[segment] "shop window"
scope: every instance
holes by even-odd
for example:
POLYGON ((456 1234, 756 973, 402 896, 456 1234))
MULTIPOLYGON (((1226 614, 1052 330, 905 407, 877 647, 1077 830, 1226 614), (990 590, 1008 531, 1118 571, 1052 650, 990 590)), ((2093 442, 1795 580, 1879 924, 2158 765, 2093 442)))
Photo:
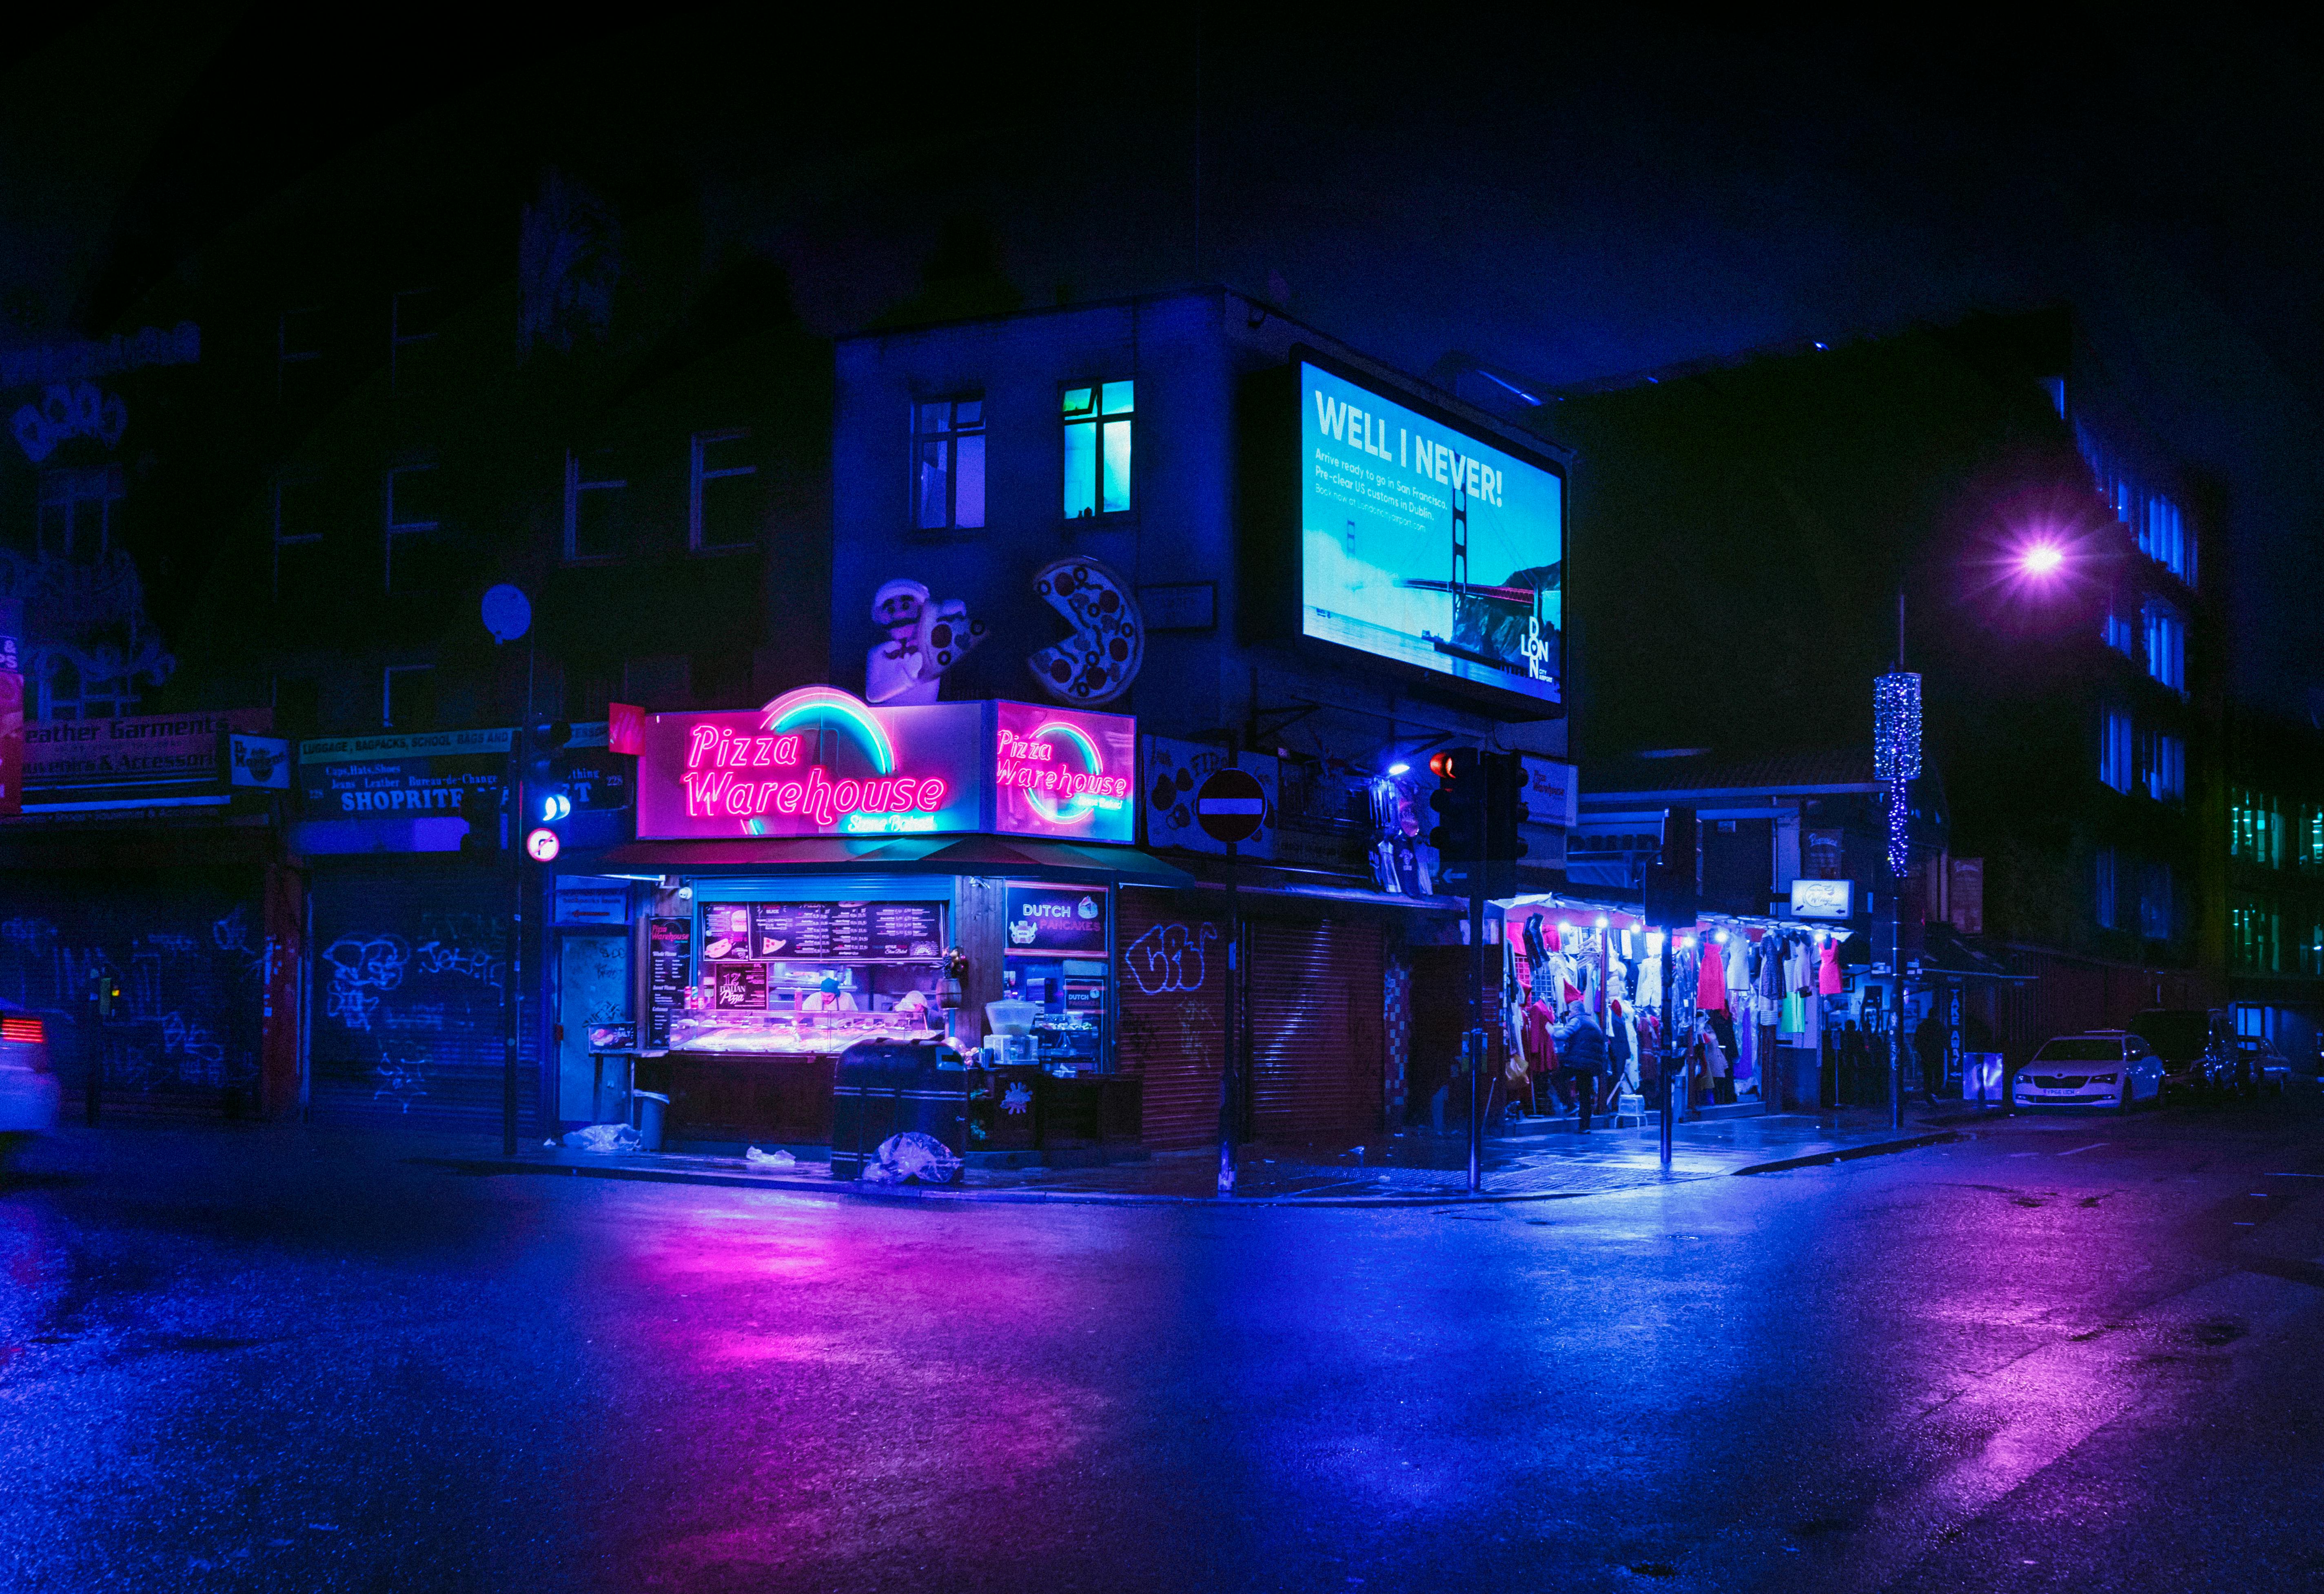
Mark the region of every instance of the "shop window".
POLYGON ((618 470, 609 450, 593 450, 586 454, 567 450, 565 460, 563 556, 568 561, 606 560, 619 557, 629 551, 625 521, 628 481, 618 470))
POLYGON ((1064 390, 1062 406, 1064 427, 1064 515, 1070 520, 1128 512, 1132 507, 1134 382, 1125 380, 1064 390))
POLYGON ((731 428, 694 434, 690 440, 689 490, 689 548, 696 552, 724 551, 755 547, 759 539, 757 477, 759 468, 749 454, 750 429, 731 428))
POLYGON ((385 729, 405 732, 432 730, 436 715, 437 677, 432 665, 388 666, 383 672, 382 723, 385 729))
POLYGON ((2097 923, 2103 928, 2121 928, 2117 889, 2117 853, 2113 848, 2101 848, 2096 853, 2094 859, 2094 911, 2097 923))
POLYGON ((438 531, 442 523, 438 497, 441 490, 440 472, 432 463, 393 467, 384 474, 383 491, 384 530, 383 584, 393 591, 399 543, 438 531))
POLYGON ((2174 607, 2160 600, 2152 600, 2144 606, 2144 616, 2147 673, 2155 680, 2175 691, 2185 692, 2185 623, 2174 607))
POLYGON ((921 403, 914 406, 914 499, 917 526, 921 530, 978 529, 984 525, 986 440, 983 401, 978 397, 921 403))
POLYGON ((2100 719, 2101 742, 2098 774, 2103 784, 2126 795, 2134 785, 2133 720, 2127 709, 2109 705, 2102 709, 2100 719))
POLYGON ((84 564, 101 562, 108 551, 117 507, 124 495, 124 474, 117 465, 96 469, 51 470, 41 477, 37 531, 39 551, 43 557, 84 564))

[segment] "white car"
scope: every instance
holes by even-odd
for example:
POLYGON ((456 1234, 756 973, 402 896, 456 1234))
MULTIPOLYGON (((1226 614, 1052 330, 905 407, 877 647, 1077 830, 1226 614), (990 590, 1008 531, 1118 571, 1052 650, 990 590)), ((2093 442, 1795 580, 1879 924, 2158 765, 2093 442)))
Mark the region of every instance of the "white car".
POLYGON ((2017 1071, 2012 1087, 2012 1104, 2017 1107, 2055 1106, 2107 1107, 2125 1111, 2140 1103, 2160 1101, 2164 1064, 2143 1038, 2121 1030, 2101 1030, 2054 1037, 2040 1047, 2034 1059, 2017 1071))
POLYGON ((45 1022, 41 1016, 0 1000, 0 1142, 15 1134, 52 1131, 58 1125, 60 1091, 51 1067, 45 1022))

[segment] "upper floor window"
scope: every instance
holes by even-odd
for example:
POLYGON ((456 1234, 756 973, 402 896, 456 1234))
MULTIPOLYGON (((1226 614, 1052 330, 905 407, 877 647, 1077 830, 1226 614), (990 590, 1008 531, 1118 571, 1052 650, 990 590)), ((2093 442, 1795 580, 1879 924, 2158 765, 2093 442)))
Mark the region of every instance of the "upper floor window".
POLYGON ((308 384, 300 378, 318 366, 323 358, 324 312, 320 307, 310 306, 283 310, 279 317, 277 347, 278 376, 278 397, 287 401, 301 396, 308 384))
POLYGON ((2172 871, 2167 863, 2152 862, 2142 865, 2139 873, 2139 929, 2143 939, 2166 941, 2173 937, 2175 906, 2172 871))
POLYGON ((436 678, 433 665, 387 666, 383 673, 382 721, 383 728, 410 732, 433 729, 436 714, 436 678))
POLYGON ((430 463, 392 467, 385 473, 383 488, 383 586, 393 591, 399 540, 439 530, 442 522, 438 496, 440 487, 438 468, 430 463))
POLYGON ((2131 619, 2118 611, 2115 604, 2110 604, 2104 617, 2102 633, 2106 644, 2127 656, 2135 657, 2137 646, 2137 632, 2131 619))
POLYGON ((2117 880, 2117 853, 2113 848, 2100 848, 2094 854, 2094 908, 2097 923, 2104 928, 2120 928, 2117 880))
POLYGON ((576 561, 616 558, 627 551, 623 513, 629 484, 607 451, 595 450, 586 454, 567 450, 565 461, 563 525, 563 557, 576 561))
POLYGON ((2236 966, 2258 972, 2275 972, 2281 970, 2281 914, 2273 901, 2243 896, 2233 902, 2230 910, 2230 959, 2236 966))
POLYGON ((2158 599, 2148 602, 2143 610, 2147 673, 2154 679, 2176 691, 2186 691, 2185 668, 2186 624, 2174 607, 2158 599))
POLYGON ((2134 785, 2134 743, 2132 717, 2126 709, 2110 704, 2101 710, 2098 775, 2102 782, 2116 791, 2127 794, 2134 785))
POLYGON ((2175 802, 2183 800, 2185 794, 2185 743, 2181 737, 2165 733, 2155 733, 2148 744, 2144 780, 2148 795, 2156 800, 2175 802))
POLYGON ((2299 852, 2299 868, 2308 871, 2324 871, 2324 806, 2309 805, 2300 824, 2299 852))
POLYGON ((2230 814, 2230 854, 2272 868, 2282 866, 2282 826, 2281 814, 2274 797, 2246 788, 2237 788, 2233 795, 2230 814))
POLYGON ((688 511, 688 546, 692 551, 706 552, 744 548, 755 546, 759 539, 758 493, 754 491, 758 467, 747 448, 752 434, 747 428, 695 433, 690 439, 688 511))
POLYGON ((984 524, 985 493, 985 424, 981 397, 923 403, 914 405, 914 494, 917 527, 923 530, 982 528, 984 524))
POLYGON ((286 475, 276 479, 272 488, 272 557, 273 594, 280 598, 287 588, 299 589, 304 577, 312 574, 324 540, 320 511, 322 482, 315 476, 286 475))
POLYGON ((1069 520, 1126 512, 1132 507, 1132 453, 1134 414, 1134 381, 1123 380, 1064 390, 1062 406, 1064 427, 1064 515, 1069 520))
POLYGON ((66 650, 47 650, 36 659, 36 717, 50 720, 113 718, 133 713, 139 701, 135 670, 127 667, 116 669, 108 667, 118 658, 100 650, 92 657, 76 657, 66 650))
POLYGON ((42 475, 37 526, 38 549, 42 557, 87 564, 100 562, 109 551, 115 509, 124 496, 124 474, 117 465, 93 469, 51 470, 42 475))
POLYGON ((2191 585, 2195 580, 2194 547, 2181 510, 2172 500, 2159 495, 2148 495, 2134 506, 2133 526, 2139 547, 2148 557, 2191 585))
POLYGON ((392 293, 390 307, 390 389, 398 395, 416 392, 432 368, 436 345, 439 337, 444 295, 433 289, 414 289, 392 293))

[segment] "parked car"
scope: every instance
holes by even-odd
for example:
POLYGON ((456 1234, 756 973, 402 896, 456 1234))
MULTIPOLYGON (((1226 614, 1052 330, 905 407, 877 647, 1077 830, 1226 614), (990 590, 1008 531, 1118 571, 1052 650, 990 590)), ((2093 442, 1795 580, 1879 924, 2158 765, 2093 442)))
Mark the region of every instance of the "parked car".
POLYGON ((2246 1094, 2285 1095, 2292 1071, 2292 1062, 2272 1043, 2261 1037, 2244 1036, 2236 1037, 2235 1050, 2238 1062, 2237 1084, 2246 1094))
POLYGON ((2161 1058, 2144 1038, 2122 1030, 2100 1030, 2055 1037, 2044 1043, 2029 1063, 2018 1071, 2012 1084, 2013 1107, 2107 1107, 2126 1112, 2137 1104, 2160 1102, 2165 1069, 2161 1058))
POLYGON ((0 1163, 25 1134, 54 1130, 58 1123, 60 1092, 51 1065, 45 1022, 41 1016, 0 1000, 0 1163))
POLYGON ((2217 1009, 2155 1009, 2142 1011, 2130 1019, 2129 1031, 2145 1041, 2163 1061, 2165 1094, 2205 1094, 2226 1085, 2235 1070, 2234 1033, 2226 1013, 2217 1009))

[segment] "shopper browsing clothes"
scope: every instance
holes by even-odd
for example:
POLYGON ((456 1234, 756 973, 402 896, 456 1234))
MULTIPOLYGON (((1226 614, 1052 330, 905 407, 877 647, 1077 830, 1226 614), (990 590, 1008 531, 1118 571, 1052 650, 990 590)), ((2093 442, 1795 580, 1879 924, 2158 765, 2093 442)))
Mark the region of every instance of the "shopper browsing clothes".
POLYGON ((1608 1063, 1606 1035, 1587 1007, 1578 1001, 1569 1006, 1565 1019, 1551 1030, 1562 1070, 1572 1077, 1580 1107, 1578 1133, 1589 1133, 1598 1092, 1599 1076, 1604 1073, 1608 1063))

